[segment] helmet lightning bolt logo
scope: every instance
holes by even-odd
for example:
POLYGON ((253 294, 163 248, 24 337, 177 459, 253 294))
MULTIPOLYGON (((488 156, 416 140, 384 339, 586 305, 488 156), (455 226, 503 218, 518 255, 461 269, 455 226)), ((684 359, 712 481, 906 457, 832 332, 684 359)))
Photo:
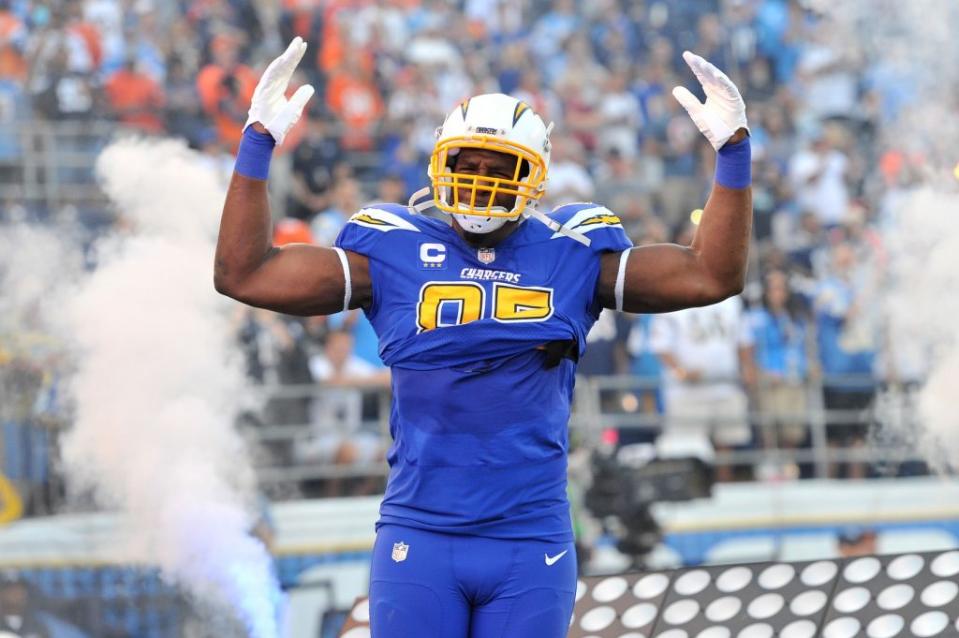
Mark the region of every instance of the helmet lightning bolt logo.
POLYGON ((520 101, 516 105, 514 109, 513 118, 512 122, 514 127, 518 121, 523 114, 524 113, 530 110, 530 106, 524 102, 520 101))

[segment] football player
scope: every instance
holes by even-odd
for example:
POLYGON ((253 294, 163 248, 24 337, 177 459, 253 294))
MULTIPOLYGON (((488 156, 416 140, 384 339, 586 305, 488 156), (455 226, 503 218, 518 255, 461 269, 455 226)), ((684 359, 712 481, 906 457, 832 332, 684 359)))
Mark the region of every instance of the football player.
POLYGON ((377 638, 558 638, 566 635, 574 602, 577 573, 566 488, 567 427, 577 358, 583 353, 587 332, 603 308, 649 313, 715 303, 742 290, 751 220, 750 155, 744 103, 732 81, 708 62, 686 51, 683 56, 704 88, 705 104, 679 86, 673 92, 718 152, 716 178, 695 238, 688 246, 662 244, 633 248, 614 212, 591 202, 563 205, 546 214, 535 207, 547 187, 551 128, 527 104, 502 94, 479 95, 454 107, 440 128, 428 170, 433 196, 423 203, 373 205, 356 212, 342 230, 333 249, 304 244, 273 247, 266 181, 272 148, 282 142, 314 90, 306 85, 286 99, 287 84, 307 45, 298 38, 265 71, 256 90, 222 216, 215 265, 215 289, 247 304, 290 314, 315 315, 362 307, 379 336, 380 354, 392 371, 390 474, 376 529, 370 588, 372 633, 377 638), (429 204, 448 214, 448 223, 416 213, 429 204))

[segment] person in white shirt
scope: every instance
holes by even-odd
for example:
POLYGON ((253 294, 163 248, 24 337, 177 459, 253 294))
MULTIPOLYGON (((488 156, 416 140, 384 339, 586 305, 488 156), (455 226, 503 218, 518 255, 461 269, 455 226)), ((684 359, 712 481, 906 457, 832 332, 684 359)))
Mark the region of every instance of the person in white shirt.
MULTIPOLYGON (((663 381, 666 418, 663 431, 656 443, 658 454, 664 457, 696 456, 711 462, 715 451, 749 444, 753 438, 748 416, 748 400, 744 387, 754 384, 756 371, 752 353, 753 337, 739 297, 731 297, 717 304, 654 316, 651 327, 650 346, 663 365, 663 381)), ((732 479, 732 467, 717 467, 717 478, 724 481, 732 479)))
POLYGON ((788 170, 790 180, 800 209, 814 212, 821 225, 832 228, 842 223, 848 213, 850 197, 847 176, 849 161, 847 156, 839 147, 838 130, 834 128, 823 128, 814 132, 810 145, 796 153, 791 159, 788 170))
POLYGON ((383 433, 363 427, 363 389, 389 386, 389 369, 376 367, 353 353, 353 335, 345 330, 334 330, 327 335, 323 353, 312 357, 309 363, 313 378, 321 387, 310 408, 310 436, 298 442, 294 449, 294 456, 298 462, 333 463, 339 465, 368 464, 383 458, 385 447, 383 433))

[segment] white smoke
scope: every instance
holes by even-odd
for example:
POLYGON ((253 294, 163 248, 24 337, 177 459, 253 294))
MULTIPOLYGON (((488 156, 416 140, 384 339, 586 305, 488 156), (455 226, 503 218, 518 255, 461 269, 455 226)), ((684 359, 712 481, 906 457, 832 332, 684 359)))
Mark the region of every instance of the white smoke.
POLYGON ((63 296, 72 284, 76 283, 83 271, 83 261, 77 238, 67 228, 39 227, 20 222, 5 226, 0 233, 0 334, 12 334, 24 329, 49 329, 58 318, 63 296))
POLYGON ((836 27, 831 41, 843 43, 870 64, 869 81, 883 82, 900 93, 888 96, 903 106, 894 118, 881 119, 880 140, 884 149, 901 149, 912 177, 889 189, 883 200, 883 241, 889 252, 888 287, 882 305, 887 328, 888 369, 902 381, 920 380, 917 421, 890 419, 883 425, 899 430, 897 439, 913 442, 936 469, 959 468, 959 414, 953 406, 959 379, 959 242, 959 174, 954 173, 959 157, 959 41, 959 4, 953 0, 878 0, 874 2, 817 3, 836 27))
POLYGON ((231 334, 227 303, 212 288, 213 243, 225 192, 211 168, 179 141, 127 141, 115 142, 101 154, 96 168, 105 190, 124 219, 119 231, 96 242, 96 269, 57 295, 48 294, 65 275, 80 272, 76 259, 77 250, 59 242, 55 233, 25 227, 3 234, 18 250, 3 250, 6 275, 0 301, 7 308, 41 307, 43 298, 57 299, 39 312, 57 322, 74 355, 76 372, 70 384, 77 415, 62 447, 70 488, 92 490, 100 503, 121 513, 124 543, 114 551, 119 561, 160 566, 164 575, 204 602, 236 616, 253 638, 275 638, 278 634, 275 605, 278 591, 265 547, 249 533, 254 521, 253 475, 247 451, 233 424, 245 383, 231 334))

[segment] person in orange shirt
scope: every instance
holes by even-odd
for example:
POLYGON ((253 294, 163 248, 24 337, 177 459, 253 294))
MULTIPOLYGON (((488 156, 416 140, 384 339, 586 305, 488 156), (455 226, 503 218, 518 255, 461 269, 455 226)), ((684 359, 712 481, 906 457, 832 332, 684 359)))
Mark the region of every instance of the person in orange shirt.
POLYGON ((27 72, 27 66, 24 56, 24 51, 28 34, 24 24, 9 8, 9 0, 0 0, 0 78, 21 81, 25 79, 27 72))
POLYGON ((375 127, 384 112, 384 106, 381 94, 373 79, 372 72, 358 60, 358 56, 348 56, 330 78, 327 88, 327 100, 329 108, 345 124, 341 143, 343 148, 354 150, 370 150, 374 144, 375 127))
POLYGON ((234 153, 241 139, 243 126, 247 116, 247 106, 252 97, 258 78, 252 70, 238 61, 239 41, 234 35, 222 34, 215 37, 211 43, 211 53, 214 60, 201 70, 197 79, 197 87, 204 112, 212 118, 220 139, 234 153))
POLYGON ((165 96, 162 87, 146 74, 137 70, 135 59, 130 58, 123 68, 110 76, 107 80, 104 88, 110 109, 120 122, 126 125, 138 128, 149 133, 159 134, 164 131, 161 115, 165 100, 165 96))

